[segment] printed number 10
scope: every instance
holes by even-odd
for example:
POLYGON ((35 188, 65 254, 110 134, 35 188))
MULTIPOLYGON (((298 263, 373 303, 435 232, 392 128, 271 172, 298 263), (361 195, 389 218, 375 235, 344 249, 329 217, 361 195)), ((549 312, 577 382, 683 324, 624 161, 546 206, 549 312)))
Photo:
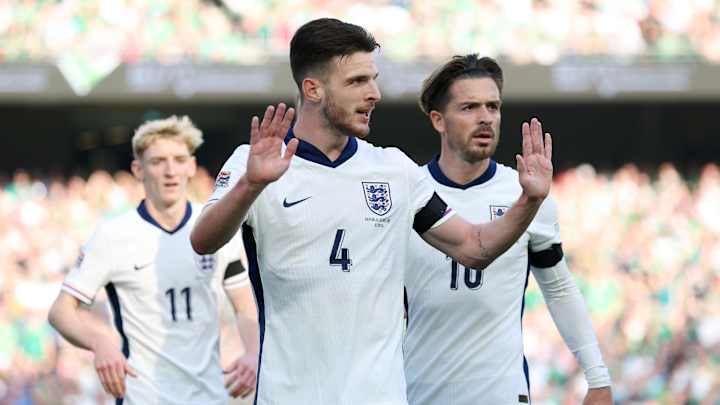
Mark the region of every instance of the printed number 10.
MULTIPOLYGON (((464 280, 465 284, 468 288, 473 290, 478 289, 482 286, 483 282, 483 270, 477 270, 463 266, 465 270, 464 275, 464 280)), ((451 267, 451 280, 450 287, 453 291, 458 289, 458 280, 459 266, 458 261, 452 260, 451 267)))

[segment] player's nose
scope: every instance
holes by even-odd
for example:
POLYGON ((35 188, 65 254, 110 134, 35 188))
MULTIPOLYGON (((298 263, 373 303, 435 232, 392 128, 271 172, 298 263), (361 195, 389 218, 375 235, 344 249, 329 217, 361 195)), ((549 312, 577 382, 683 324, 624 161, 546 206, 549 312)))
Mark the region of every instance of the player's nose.
POLYGON ((378 84, 376 80, 371 80, 369 86, 369 91, 366 97, 369 100, 376 102, 381 100, 381 93, 378 84))

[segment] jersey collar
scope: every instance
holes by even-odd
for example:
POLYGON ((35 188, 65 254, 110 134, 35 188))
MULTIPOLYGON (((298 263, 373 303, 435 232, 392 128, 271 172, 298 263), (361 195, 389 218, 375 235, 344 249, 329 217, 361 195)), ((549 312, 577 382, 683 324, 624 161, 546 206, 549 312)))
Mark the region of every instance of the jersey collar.
POLYGON ((461 189, 464 190, 474 186, 482 184, 492 179, 495 174, 497 169, 497 165, 495 161, 491 159, 488 167, 482 175, 468 183, 463 185, 456 183, 448 178, 442 171, 438 162, 440 156, 437 156, 428 163, 428 169, 434 180, 443 185, 448 187, 461 189))
POLYGON ((186 208, 184 216, 181 221, 175 229, 169 231, 160 225, 151 215, 147 209, 146 204, 144 198, 137 207, 137 211, 141 218, 165 232, 169 234, 173 234, 184 227, 191 217, 192 213, 192 207, 190 203, 191 202, 187 202, 186 208))
MULTIPOLYGON (((349 139, 344 149, 339 157, 335 161, 331 161, 326 155, 313 145, 303 140, 299 139, 298 147, 296 152, 296 156, 315 163, 332 168, 336 168, 352 157, 356 153, 358 146, 356 138, 353 136, 349 136, 349 139)), ((292 128, 290 128, 284 140, 286 145, 295 136, 292 128)))

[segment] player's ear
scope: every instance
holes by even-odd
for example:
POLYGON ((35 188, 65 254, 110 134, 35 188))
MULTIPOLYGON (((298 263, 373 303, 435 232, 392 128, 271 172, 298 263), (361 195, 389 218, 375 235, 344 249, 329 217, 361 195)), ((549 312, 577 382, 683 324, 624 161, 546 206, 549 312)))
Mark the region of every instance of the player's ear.
POLYGON ((431 110, 429 114, 430 119, 433 126, 438 133, 443 134, 445 133, 445 124, 443 114, 435 110, 431 110))
POLYGON ((131 163, 131 170, 133 174, 139 181, 143 181, 143 171, 142 166, 139 160, 138 159, 134 159, 131 163))
POLYGON ((324 90, 322 84, 320 80, 316 78, 306 77, 302 83, 302 89, 304 100, 314 103, 320 103, 324 95, 324 90))

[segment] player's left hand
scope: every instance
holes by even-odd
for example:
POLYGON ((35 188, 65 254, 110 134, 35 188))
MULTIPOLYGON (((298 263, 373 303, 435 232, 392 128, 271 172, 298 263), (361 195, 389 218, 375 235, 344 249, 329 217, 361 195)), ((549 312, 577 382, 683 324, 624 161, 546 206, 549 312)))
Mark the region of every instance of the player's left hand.
POLYGON ((589 389, 585 398, 582 405, 612 405, 613 403, 611 388, 609 387, 603 387, 599 388, 593 388, 589 389))
POLYGON ((254 391, 256 384, 256 380, 258 360, 258 353, 246 353, 239 357, 223 370, 226 375, 225 387, 230 395, 234 398, 239 396, 244 398, 254 391))
POLYGON ((517 168, 519 175, 519 181, 526 196, 531 199, 544 199, 549 193, 552 180, 553 170, 552 159, 552 141, 551 136, 548 132, 543 135, 542 126, 540 122, 537 118, 533 118, 530 123, 524 122, 522 126, 522 156, 516 154, 517 168))

